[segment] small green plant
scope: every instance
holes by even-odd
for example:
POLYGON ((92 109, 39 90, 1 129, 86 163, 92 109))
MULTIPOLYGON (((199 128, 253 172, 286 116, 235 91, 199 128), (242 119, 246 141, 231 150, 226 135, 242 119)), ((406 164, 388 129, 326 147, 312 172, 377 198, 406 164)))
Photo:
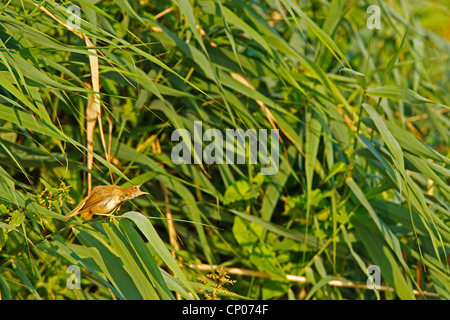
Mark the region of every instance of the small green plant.
POLYGON ((0 252, 5 245, 8 239, 8 234, 15 228, 22 224, 25 215, 23 209, 14 210, 12 204, 8 205, 0 204, 0 221, 10 226, 10 227, 5 226, 5 227, 0 228, 0 252))
POLYGON ((45 187, 43 191, 37 195, 35 197, 36 202, 50 210, 55 211, 59 213, 62 213, 61 209, 64 202, 68 202, 68 203, 72 204, 76 201, 70 197, 69 192, 70 186, 67 186, 62 180, 58 188, 53 187, 48 183, 42 179, 40 179, 41 182, 45 187))
POLYGON ((222 287, 228 283, 234 285, 237 280, 231 280, 229 274, 224 270, 223 266, 220 268, 215 270, 216 273, 207 274, 207 277, 215 281, 215 284, 209 281, 203 277, 199 277, 196 279, 204 283, 203 288, 198 285, 198 289, 203 293, 204 297, 208 300, 212 300, 216 299, 217 295, 221 294, 224 295, 235 295, 235 293, 231 292, 227 289, 222 287))

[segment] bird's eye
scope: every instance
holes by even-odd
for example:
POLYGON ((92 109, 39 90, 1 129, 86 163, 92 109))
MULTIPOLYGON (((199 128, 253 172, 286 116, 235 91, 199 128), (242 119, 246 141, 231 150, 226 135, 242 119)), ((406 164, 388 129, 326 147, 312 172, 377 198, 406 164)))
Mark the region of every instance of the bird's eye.
POLYGON ((136 191, 138 188, 136 185, 135 187, 136 191))

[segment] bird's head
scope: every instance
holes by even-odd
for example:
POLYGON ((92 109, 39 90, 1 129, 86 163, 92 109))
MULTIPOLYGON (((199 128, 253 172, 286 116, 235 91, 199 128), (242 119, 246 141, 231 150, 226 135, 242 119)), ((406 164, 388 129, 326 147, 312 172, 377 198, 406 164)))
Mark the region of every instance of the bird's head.
POLYGON ((149 193, 141 191, 140 188, 142 186, 142 182, 140 185, 132 185, 125 188, 124 192, 128 200, 131 199, 133 199, 141 195, 148 194, 150 194, 149 193))

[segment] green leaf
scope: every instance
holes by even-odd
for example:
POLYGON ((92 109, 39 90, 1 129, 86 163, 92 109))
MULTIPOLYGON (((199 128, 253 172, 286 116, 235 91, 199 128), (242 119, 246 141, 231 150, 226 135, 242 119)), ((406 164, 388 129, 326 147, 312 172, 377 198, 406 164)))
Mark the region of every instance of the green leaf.
POLYGON ((14 228, 18 227, 19 226, 23 223, 25 216, 23 212, 21 211, 16 210, 12 212, 10 221, 9 222, 10 225, 14 228))
MULTIPOLYGON (((404 158, 403 154, 402 149, 397 141, 388 128, 385 122, 375 110, 371 106, 367 104, 363 104, 364 108, 374 122, 384 141, 387 147, 390 151, 395 164, 398 171, 397 172, 403 175, 405 170, 404 163, 404 158)), ((397 179, 396 183, 400 191, 402 190, 402 183, 400 179, 397 179)))
POLYGON ((165 262, 168 267, 181 282, 182 286, 193 294, 195 298, 199 298, 195 292, 191 286, 183 272, 178 265, 178 263, 170 253, 166 246, 157 233, 153 226, 147 218, 140 213, 136 212, 128 212, 124 214, 123 213, 122 218, 126 218, 133 221, 149 242, 162 260, 165 262))
POLYGON ((233 235, 237 242, 244 248, 250 252, 254 246, 259 242, 261 235, 264 229, 263 227, 257 224, 252 222, 248 223, 243 219, 238 216, 234 218, 233 228, 232 229, 233 235))
POLYGON ((259 196, 259 191, 256 185, 251 184, 244 180, 239 180, 234 183, 227 188, 224 195, 224 205, 229 204, 237 201, 248 200, 256 198, 259 196))
POLYGON ((135 252, 139 261, 145 269, 146 275, 150 278, 151 284, 155 287, 158 292, 159 296, 163 299, 174 299, 161 273, 161 271, 157 265, 149 249, 143 241, 140 236, 132 226, 130 222, 126 219, 120 219, 120 227, 134 249, 134 253, 135 252))
POLYGON ((350 73, 353 77, 354 75, 357 81, 360 85, 363 90, 366 90, 367 88, 366 75, 364 74, 348 68, 343 68, 339 70, 339 73, 343 72, 342 71, 350 73))
MULTIPOLYGON (((396 293, 401 299, 410 300, 415 300, 415 296, 410 282, 406 280, 403 275, 402 270, 398 265, 388 246, 380 243, 380 239, 373 231, 362 224, 355 221, 355 226, 358 236, 367 250, 375 265, 379 266, 382 280, 385 279, 388 283, 394 287, 396 293)), ((375 226, 372 222, 371 225, 375 226)))
POLYGON ((158 296, 150 280, 142 270, 140 267, 140 263, 135 259, 136 253, 130 245, 125 239, 123 234, 121 234, 117 228, 117 223, 113 226, 104 222, 102 225, 111 243, 112 247, 122 261, 124 268, 131 277, 143 299, 156 299, 158 296))
POLYGON ((402 87, 395 85, 386 85, 386 86, 375 88, 368 88, 365 93, 370 96, 380 97, 385 98, 404 101, 408 103, 414 104, 425 103, 436 103, 421 96, 415 92, 407 88, 402 87))
POLYGON ((403 261, 402 253, 401 252, 400 243, 398 239, 389 227, 384 221, 380 219, 372 207, 362 191, 356 183, 352 178, 347 178, 346 182, 356 197, 369 214, 372 220, 375 224, 383 236, 385 240, 389 245, 391 249, 395 252, 400 261, 403 261))
POLYGON ((19 277, 22 281, 22 284, 31 292, 36 299, 41 300, 42 300, 41 296, 40 296, 35 287, 32 283, 29 278, 21 267, 18 261, 14 261, 13 264, 13 266, 19 277))
MULTIPOLYGON (((345 65, 350 66, 345 56, 338 46, 327 33, 322 30, 319 26, 304 13, 298 5, 290 0, 282 0, 283 3, 288 10, 292 13, 292 9, 307 23, 308 27, 312 30, 319 40, 320 42, 324 44, 333 55, 340 63, 343 67, 345 65)), ((297 24, 300 30, 300 27, 298 23, 297 24)))
POLYGON ((276 298, 283 296, 286 292, 290 285, 287 281, 280 281, 273 279, 264 279, 262 286, 262 294, 261 299, 264 300, 268 300, 276 298))

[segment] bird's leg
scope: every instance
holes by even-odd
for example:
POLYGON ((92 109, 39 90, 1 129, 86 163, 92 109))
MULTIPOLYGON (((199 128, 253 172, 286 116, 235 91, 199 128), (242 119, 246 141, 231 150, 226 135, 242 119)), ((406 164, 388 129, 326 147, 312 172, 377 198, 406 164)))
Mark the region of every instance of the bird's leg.
POLYGON ((119 204, 119 205, 108 213, 97 213, 97 215, 109 216, 110 217, 110 221, 113 221, 114 219, 114 215, 113 217, 114 212, 119 211, 121 206, 121 204, 119 204))
POLYGON ((109 214, 110 218, 111 223, 114 219, 113 213, 117 211, 117 213, 120 209, 121 205, 120 203, 116 208, 112 210, 113 211, 109 214))
POLYGON ((114 210, 109 213, 95 213, 96 215, 109 216, 113 214, 114 210))
POLYGON ((110 221, 113 221, 114 219, 113 212, 114 214, 115 209, 113 210, 109 213, 97 213, 96 215, 108 216, 110 217, 110 221))
POLYGON ((108 213, 97 213, 97 215, 109 216, 110 217, 110 221, 113 221, 114 219, 114 215, 113 217, 114 212, 119 210, 121 205, 120 204, 110 212, 108 213))

